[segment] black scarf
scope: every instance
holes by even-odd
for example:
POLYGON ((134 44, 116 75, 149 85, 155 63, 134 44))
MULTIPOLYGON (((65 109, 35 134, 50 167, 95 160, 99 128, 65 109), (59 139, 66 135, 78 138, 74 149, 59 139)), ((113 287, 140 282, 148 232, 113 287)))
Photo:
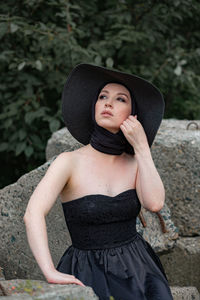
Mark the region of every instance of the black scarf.
MULTIPOLYGON (((97 97, 93 103, 92 106, 92 115, 93 127, 93 131, 91 135, 90 143, 92 147, 101 152, 108 154, 116 155, 120 155, 124 152, 128 153, 129 154, 134 154, 134 150, 125 137, 121 129, 116 133, 115 134, 100 126, 96 123, 95 116, 95 105, 98 98, 99 97, 97 97)), ((132 105, 132 115, 136 115, 136 107, 133 95, 131 93, 132 105)), ((104 87, 100 87, 102 88, 98 90, 98 96, 99 94, 100 90, 104 87)), ((107 83, 102 86, 104 86, 109 83, 107 83)), ((122 83, 116 82, 120 84, 122 83)), ((126 86, 125 87, 129 90, 126 86)))

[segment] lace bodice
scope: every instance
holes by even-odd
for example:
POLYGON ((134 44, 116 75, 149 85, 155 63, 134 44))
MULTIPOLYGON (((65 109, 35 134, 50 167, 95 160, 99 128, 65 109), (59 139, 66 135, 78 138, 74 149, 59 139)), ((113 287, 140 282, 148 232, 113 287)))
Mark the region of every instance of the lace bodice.
POLYGON ((64 213, 67 226, 71 236, 72 243, 76 248, 83 249, 92 249, 107 248, 122 245, 133 239, 136 232, 136 218, 139 213, 141 206, 135 189, 129 189, 115 196, 110 196, 99 194, 87 195, 68 202, 62 203, 64 213))

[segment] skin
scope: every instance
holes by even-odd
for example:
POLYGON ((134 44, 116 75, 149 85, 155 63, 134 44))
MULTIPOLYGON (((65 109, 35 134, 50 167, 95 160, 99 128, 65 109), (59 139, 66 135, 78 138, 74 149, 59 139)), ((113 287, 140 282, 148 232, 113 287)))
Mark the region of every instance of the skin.
POLYGON ((131 109, 132 105, 131 98, 129 91, 125 87, 121 85, 112 83, 113 84, 108 84, 104 86, 99 95, 95 107, 95 119, 98 125, 99 125, 114 133, 118 132, 123 121, 126 120, 131 113, 131 109), (112 116, 106 115, 101 115, 104 110, 111 112, 113 114, 112 116))
POLYGON ((165 192, 163 184, 153 162, 145 133, 141 123, 137 120, 137 116, 131 116, 131 98, 127 89, 121 85, 112 83, 105 86, 99 95, 95 108, 95 117, 97 124, 115 133, 121 129, 125 137, 134 148, 135 152, 134 156, 124 153, 120 155, 109 155, 95 150, 90 144, 83 147, 72 152, 63 152, 52 162, 45 175, 40 182, 33 193, 28 203, 24 217, 29 245, 37 262, 41 269, 47 281, 51 283, 69 284, 73 283, 84 286, 80 280, 69 274, 65 274, 57 271, 53 263, 48 245, 48 241, 45 218, 54 204, 59 194, 62 202, 73 201, 80 197, 91 194, 100 194, 114 196, 129 189, 136 189, 138 197, 142 206, 149 210, 154 212, 158 211, 163 207, 165 196, 165 192), (101 115, 103 110, 108 110, 112 112, 112 116, 101 115))

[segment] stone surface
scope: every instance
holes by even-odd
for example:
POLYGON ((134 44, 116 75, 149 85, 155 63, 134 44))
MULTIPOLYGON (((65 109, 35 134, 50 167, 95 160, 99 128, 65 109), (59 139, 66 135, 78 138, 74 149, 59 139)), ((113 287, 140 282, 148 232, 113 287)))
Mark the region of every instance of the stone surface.
POLYGON ((164 221, 166 228, 167 233, 163 233, 161 223, 157 214, 150 212, 143 208, 142 209, 143 216, 146 222, 146 227, 143 227, 143 226, 139 218, 137 218, 137 223, 136 227, 138 232, 150 243, 153 248, 157 253, 161 253, 169 250, 174 247, 174 242, 178 237, 178 229, 175 227, 173 222, 171 218, 170 210, 165 203, 164 207, 163 208, 160 212, 161 215, 164 221))
MULTIPOLYGON (((79 285, 73 284, 62 285, 58 284, 48 284, 47 282, 34 280, 28 280, 16 279, 14 280, 7 280, 0 282, 0 288, 4 295, 5 299, 9 299, 9 295, 11 299, 21 297, 23 296, 25 298, 18 298, 21 299, 36 299, 40 300, 45 299, 74 300, 93 300, 98 299, 94 292, 92 288, 88 286, 87 287, 83 287, 79 285)), ((3 299, 4 297, 0 298, 3 299)))
POLYGON ((185 286, 193 286, 197 287, 200 293, 200 236, 195 237, 190 237, 186 238, 181 236, 178 240, 176 240, 174 248, 168 253, 159 255, 163 265, 169 281, 170 285, 185 286))
MULTIPOLYGON (((188 131, 186 128, 190 121, 186 120, 172 120, 163 120, 153 145, 152 146, 152 155, 159 173, 163 181, 166 191, 166 201, 171 210, 172 218, 175 224, 179 229, 179 234, 183 236, 189 236, 200 235, 200 224, 199 220, 200 212, 200 130, 195 130, 193 126, 191 126, 188 131)), ((195 121, 198 125, 200 129, 200 121, 195 121)))
MULTIPOLYGON (((0 233, 1 237, 0 258, 0 264, 4 269, 6 279, 21 278, 44 279, 28 246, 23 218, 28 201, 36 186, 44 175, 51 162, 51 160, 40 167, 22 176, 17 182, 6 187, 0 190, 1 215, 0 220, 0 233)), ((61 205, 59 199, 57 199, 56 203, 46 219, 47 221, 47 227, 49 240, 49 244, 54 262, 56 264, 66 248, 71 242, 71 240, 67 232, 61 205)))
POLYGON ((200 300, 199 294, 196 288, 194 287, 172 287, 171 289, 173 297, 174 300, 200 300))
MULTIPOLYGON (((5 270, 5 279, 20 278, 44 279, 42 274, 33 257, 28 245, 23 218, 28 201, 36 186, 44 175, 52 160, 46 163, 40 167, 22 176, 17 182, 6 187, 0 190, 1 216, 0 221, 1 247, 0 250, 0 264, 5 270)), ((53 260, 56 266, 67 247, 71 245, 71 241, 65 222, 60 199, 58 198, 55 204, 47 217, 47 228, 49 240, 49 245, 53 260)), ((151 236, 149 241, 157 252, 165 251, 173 246, 176 235, 176 229, 171 221, 168 209, 166 206, 163 211, 164 217, 166 220, 169 233, 165 234, 161 233, 160 223, 157 215, 150 213, 145 214, 146 221, 148 226, 144 229, 137 223, 145 237, 151 236)))
MULTIPOLYGON (((7 280, 0 283, 0 291, 3 291, 3 295, 1 297, 2 300, 10 300, 19 299, 30 300, 28 299, 43 300, 88 300, 99 299, 95 294, 92 288, 88 286, 86 287, 82 287, 75 284, 62 285, 54 284, 49 284, 43 281, 31 280, 21 280, 17 279, 15 280, 7 280)), ((174 300, 199 300, 199 294, 196 288, 191 286, 189 287, 180 287, 176 286, 171 288, 172 294, 174 300)))
POLYGON ((0 267, 0 281, 5 280, 4 271, 3 273, 3 268, 0 267))

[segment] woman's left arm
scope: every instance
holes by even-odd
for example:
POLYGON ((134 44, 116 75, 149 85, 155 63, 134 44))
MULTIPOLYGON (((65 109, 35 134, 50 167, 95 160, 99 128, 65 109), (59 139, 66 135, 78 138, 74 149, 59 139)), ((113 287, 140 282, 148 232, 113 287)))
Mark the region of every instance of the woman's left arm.
POLYGON ((137 119, 137 116, 129 116, 122 124, 120 127, 129 143, 133 146, 135 152, 135 156, 138 166, 136 181, 136 188, 138 196, 143 207, 151 211, 157 212, 163 208, 165 197, 165 190, 162 181, 154 164, 151 154, 146 135, 143 128, 141 124, 137 119))

